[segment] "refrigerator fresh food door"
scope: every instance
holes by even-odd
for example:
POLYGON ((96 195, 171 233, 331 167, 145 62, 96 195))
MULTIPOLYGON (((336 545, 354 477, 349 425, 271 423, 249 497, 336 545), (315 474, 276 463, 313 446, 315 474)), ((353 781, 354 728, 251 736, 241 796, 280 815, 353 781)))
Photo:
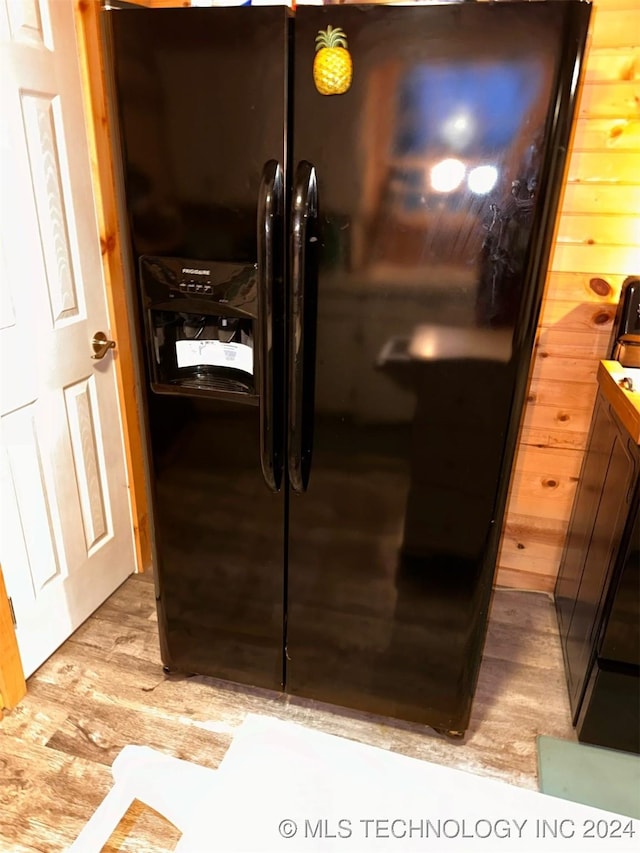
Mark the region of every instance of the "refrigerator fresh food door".
POLYGON ((149 463, 153 494, 155 563, 162 658, 168 669, 211 675, 278 689, 282 683, 284 526, 283 451, 285 138, 288 13, 282 6, 256 9, 145 9, 107 12, 115 76, 132 252, 140 277, 138 284, 138 326, 146 359, 149 463))
MULTIPOLYGON (((414 6, 298 6, 295 23, 293 166, 305 162, 313 169, 317 227, 309 229, 318 257, 318 270, 309 272, 311 300, 317 302, 315 337, 315 402, 306 406, 314 423, 301 425, 308 465, 301 485, 290 496, 288 582, 287 687, 296 694, 425 723, 450 731, 463 731, 467 726, 483 646, 503 510, 523 400, 590 9, 584 2, 516 3, 414 6)), ((304 411, 295 392, 289 402, 304 411)))

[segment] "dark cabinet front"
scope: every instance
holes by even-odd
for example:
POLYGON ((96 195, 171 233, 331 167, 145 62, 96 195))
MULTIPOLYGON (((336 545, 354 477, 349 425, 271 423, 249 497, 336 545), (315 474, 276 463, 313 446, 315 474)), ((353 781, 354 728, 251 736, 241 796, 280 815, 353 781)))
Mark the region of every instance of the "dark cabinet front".
POLYGON ((637 597, 634 593, 633 568, 639 558, 633 543, 638 527, 638 448, 619 425, 608 403, 599 395, 597 402, 556 588, 556 604, 573 718, 580 739, 610 747, 638 751, 640 688, 637 657, 632 660, 639 635, 637 597))

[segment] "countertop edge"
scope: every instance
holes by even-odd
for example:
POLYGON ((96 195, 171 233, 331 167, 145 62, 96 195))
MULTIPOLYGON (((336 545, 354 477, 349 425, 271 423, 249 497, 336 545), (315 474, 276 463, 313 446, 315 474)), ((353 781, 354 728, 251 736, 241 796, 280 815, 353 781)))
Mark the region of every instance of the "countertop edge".
POLYGON ((601 360, 598 367, 597 376, 598 385, 600 389, 631 438, 635 443, 640 445, 640 392, 627 390, 619 386, 617 379, 623 377, 628 370, 617 361, 601 360))

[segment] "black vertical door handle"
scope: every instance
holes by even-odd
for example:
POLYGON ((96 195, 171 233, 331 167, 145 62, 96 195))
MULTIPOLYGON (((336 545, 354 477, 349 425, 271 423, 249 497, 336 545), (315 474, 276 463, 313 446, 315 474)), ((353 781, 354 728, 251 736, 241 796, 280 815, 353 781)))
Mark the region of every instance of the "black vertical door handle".
POLYGON ((317 178, 314 166, 306 161, 300 161, 295 174, 291 211, 289 322, 289 423, 288 466, 290 483, 295 491, 301 493, 307 489, 311 467, 313 443, 315 373, 315 349, 319 239, 317 178))
POLYGON ((282 296, 283 284, 284 194, 283 173, 278 161, 270 160, 264 166, 259 189, 257 226, 258 290, 257 357, 254 360, 260 406, 260 456, 263 475, 268 487, 275 492, 280 488, 283 462, 282 455, 282 434, 279 387, 282 382, 283 343, 280 317, 284 309, 282 296))

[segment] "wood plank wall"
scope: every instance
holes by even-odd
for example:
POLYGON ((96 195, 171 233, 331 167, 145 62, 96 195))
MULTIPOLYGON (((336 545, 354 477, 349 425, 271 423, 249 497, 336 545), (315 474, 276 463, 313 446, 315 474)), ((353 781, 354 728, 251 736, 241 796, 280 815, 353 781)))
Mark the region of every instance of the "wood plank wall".
POLYGON ((3 715, 3 708, 12 709, 26 693, 26 685, 23 672, 13 624, 13 616, 6 590, 2 569, 0 565, 0 721, 3 715))
POLYGON ((585 74, 564 193, 539 327, 528 396, 507 511, 499 560, 498 583, 507 586, 553 591, 596 394, 596 373, 599 360, 607 355, 620 287, 626 276, 640 273, 640 0, 595 0, 585 74))
POLYGON ((112 332, 117 342, 114 359, 124 434, 124 445, 130 494, 137 571, 143 571, 151 565, 150 522, 146 488, 141 419, 139 408, 141 401, 136 389, 137 383, 133 359, 134 339, 126 296, 125 259, 116 199, 116 173, 108 124, 107 96, 99 17, 100 0, 75 0, 75 10, 79 65, 81 74, 92 179, 100 239, 105 288, 112 332))

